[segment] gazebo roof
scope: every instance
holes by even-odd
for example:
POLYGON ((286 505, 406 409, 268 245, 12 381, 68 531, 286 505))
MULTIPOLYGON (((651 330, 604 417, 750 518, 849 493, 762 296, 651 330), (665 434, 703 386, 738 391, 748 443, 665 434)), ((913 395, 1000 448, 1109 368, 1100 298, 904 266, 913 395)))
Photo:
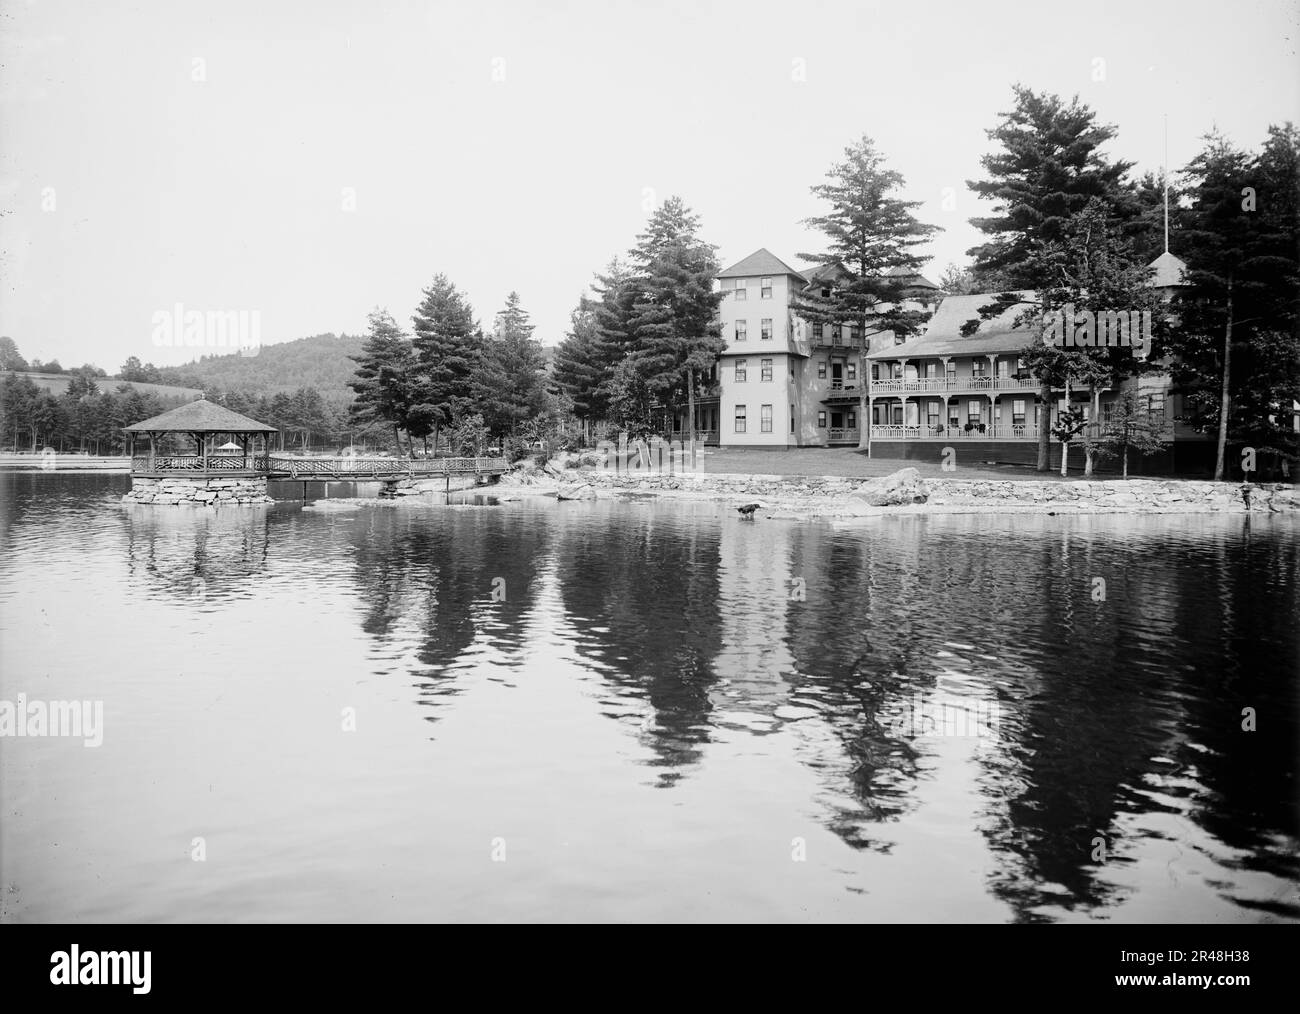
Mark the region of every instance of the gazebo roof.
POLYGON ((123 428, 126 432, 246 433, 275 433, 275 428, 201 398, 177 408, 123 428))

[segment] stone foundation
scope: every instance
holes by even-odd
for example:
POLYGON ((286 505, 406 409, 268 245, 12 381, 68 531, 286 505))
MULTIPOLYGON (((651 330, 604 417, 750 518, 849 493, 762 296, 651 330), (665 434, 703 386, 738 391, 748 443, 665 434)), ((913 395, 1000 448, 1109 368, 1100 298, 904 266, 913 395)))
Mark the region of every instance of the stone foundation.
POLYGON ((274 502, 267 494, 267 478, 263 476, 233 478, 199 477, 155 477, 133 476, 131 490, 123 496, 122 503, 137 504, 193 505, 200 506, 267 504, 274 502))

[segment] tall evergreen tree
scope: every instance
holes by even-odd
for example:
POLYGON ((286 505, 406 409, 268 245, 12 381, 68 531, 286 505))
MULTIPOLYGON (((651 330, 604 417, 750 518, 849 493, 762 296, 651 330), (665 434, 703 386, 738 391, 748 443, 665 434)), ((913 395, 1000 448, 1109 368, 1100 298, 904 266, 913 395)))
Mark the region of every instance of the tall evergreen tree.
POLYGON ((1015 105, 987 135, 1000 147, 980 160, 988 178, 966 183, 980 198, 994 203, 994 214, 970 219, 972 224, 991 239, 967 252, 975 259, 974 269, 985 289, 1034 288, 1053 279, 1035 276, 1034 244, 1060 241, 1067 222, 1096 198, 1107 202, 1116 221, 1129 222, 1141 211, 1125 178, 1134 163, 1109 160, 1100 149, 1116 134, 1115 126, 1098 124, 1095 112, 1075 97, 1067 104, 1059 96, 1014 85, 1015 105))
MULTIPOLYGON (((794 312, 811 323, 851 329, 849 336, 857 341, 863 356, 869 350, 871 335, 887 331, 900 335, 913 334, 929 315, 906 306, 904 277, 888 273, 895 267, 917 272, 926 260, 913 251, 938 229, 919 222, 912 212, 921 202, 903 200, 896 195, 906 182, 899 172, 887 169, 884 157, 866 135, 845 149, 845 160, 830 167, 826 182, 811 187, 812 194, 831 205, 826 213, 803 222, 824 234, 828 247, 821 253, 800 254, 800 259, 821 264, 837 264, 844 270, 819 290, 805 292, 791 301, 794 312)), ((868 384, 863 384, 860 406, 861 432, 859 448, 870 449, 870 422, 868 414, 868 384)))
POLYGON ((1216 132, 1206 136, 1204 148, 1184 170, 1191 202, 1183 235, 1188 284, 1175 301, 1181 325, 1176 359, 1170 371, 1177 389, 1183 394, 1187 423, 1217 435, 1215 479, 1226 476, 1226 451, 1230 437, 1259 449, 1290 453, 1290 406, 1300 394, 1297 378, 1300 342, 1297 336, 1297 308, 1300 303, 1300 273, 1295 252, 1300 248, 1300 215, 1296 193, 1300 155, 1300 134, 1291 124, 1270 129, 1269 139, 1259 156, 1250 156, 1216 132))
MULTIPOLYGON (((412 398, 415 358, 411 342, 386 310, 377 308, 368 316, 368 330, 359 355, 350 357, 357 363, 356 378, 348 383, 356 395, 349 409, 349 422, 367 428, 382 423, 392 427, 397 450, 401 450, 401 431, 407 427, 412 398)), ((273 404, 259 405, 259 413, 269 413, 275 410, 273 404)))
POLYGON ((548 396, 543 372, 544 362, 540 344, 532 337, 535 329, 516 292, 510 292, 505 307, 497 314, 493 331, 484 344, 471 380, 471 393, 485 424, 495 432, 516 435, 521 423, 545 413, 548 408, 548 396))
MULTIPOLYGON (((1058 96, 1014 85, 1014 106, 988 134, 999 148, 980 160, 988 178, 966 183, 980 198, 994 203, 993 214, 970 220, 989 240, 969 251, 979 291, 1060 288, 1061 246, 1067 223, 1095 200, 1103 201, 1109 219, 1121 230, 1141 216, 1141 207, 1125 177, 1133 163, 1110 161, 1100 148, 1116 134, 1114 126, 1097 124, 1095 112, 1074 98, 1068 104, 1058 96)), ((1050 373, 1040 373, 1037 469, 1044 472, 1049 468, 1050 434, 1047 422, 1052 388, 1050 373)))
POLYGON ((423 299, 413 315, 413 341, 417 367, 407 428, 412 435, 424 437, 432 433, 436 450, 440 428, 447 426, 464 411, 472 410, 471 376, 482 350, 482 333, 474 319, 472 308, 465 297, 445 275, 439 273, 423 294, 423 299))
POLYGON ((607 375, 607 365, 595 319, 595 310, 591 300, 584 295, 571 315, 569 332, 557 348, 553 371, 555 387, 569 399, 573 413, 584 425, 584 436, 589 435, 591 424, 608 416, 608 394, 603 385, 607 375))
POLYGON ((630 358, 651 397, 665 401, 684 389, 687 397, 690 444, 694 453, 696 378, 708 371, 726 346, 718 331, 717 309, 725 294, 712 288, 719 267, 714 247, 698 238, 699 218, 676 195, 667 200, 654 213, 629 256, 636 269, 637 297, 629 324, 636 342, 630 358))

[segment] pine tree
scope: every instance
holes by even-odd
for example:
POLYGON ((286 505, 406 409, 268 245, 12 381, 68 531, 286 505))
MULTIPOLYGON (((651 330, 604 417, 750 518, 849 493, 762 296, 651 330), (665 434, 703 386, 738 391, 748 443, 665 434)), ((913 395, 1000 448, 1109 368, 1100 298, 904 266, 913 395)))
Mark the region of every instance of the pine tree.
POLYGON ((471 380, 471 395, 489 429, 502 434, 516 435, 522 422, 546 413, 549 406, 543 369, 544 362, 540 344, 531 337, 535 329, 516 292, 510 292, 504 309, 497 313, 493 332, 484 344, 471 380))
POLYGON ((717 311, 724 294, 713 289, 713 282, 720 268, 714 248, 698 237, 699 218, 675 195, 656 210, 629 256, 636 269, 637 296, 629 324, 635 343, 630 358, 650 397, 665 402, 684 389, 687 397, 691 453, 694 454, 696 377, 708 371, 726 346, 717 329, 717 311))
POLYGON ((1300 295, 1296 250, 1300 247, 1300 219, 1296 191, 1297 169, 1300 164, 1300 134, 1291 124, 1272 128, 1263 152, 1253 157, 1216 133, 1207 134, 1205 146, 1184 171, 1190 202, 1184 234, 1188 285, 1174 301, 1181 323, 1177 358, 1171 369, 1175 389, 1182 392, 1187 422, 1196 428, 1217 433, 1215 479, 1226 476, 1226 450, 1231 434, 1257 448, 1288 453, 1290 405, 1300 394, 1300 341, 1297 337, 1297 307, 1300 295))
MULTIPOLYGON (((1061 246, 1067 223, 1097 199, 1107 208, 1107 217, 1120 229, 1142 215, 1140 205, 1125 177, 1133 163, 1110 161, 1099 149, 1116 134, 1114 126, 1097 124, 1095 112, 1074 98, 1067 104, 1058 96, 1014 85, 1015 105, 987 135, 1000 147, 980 160, 988 178, 966 183, 980 198, 994 203, 994 214, 970 220, 990 241, 969 250, 978 287, 985 292, 1060 286, 1061 246)), ((1050 449, 1047 416, 1051 396, 1052 370, 1035 371, 1043 382, 1039 390, 1038 471, 1047 471, 1050 449)))
MULTIPOLYGON (((889 275, 895 267, 917 272, 926 260, 913 251, 938 229, 919 222, 912 212, 921 203, 894 196, 905 184, 900 173, 887 169, 883 155, 877 151, 871 138, 865 136, 845 150, 845 160, 832 166, 827 175, 828 182, 811 187, 813 195, 829 203, 829 212, 803 222, 824 234, 828 245, 823 253, 799 254, 802 260, 841 267, 843 271, 820 290, 806 291, 792 299, 792 311, 811 323, 850 328, 864 357, 869 348, 871 335, 887 331, 903 336, 916 332, 927 317, 927 313, 906 307, 904 277, 889 275)), ((862 423, 859 447, 870 450, 868 387, 864 382, 859 412, 862 423)))
MULTIPOLYGON (((407 427, 411 401, 415 359, 411 342, 386 310, 377 308, 368 316, 368 332, 359 355, 351 357, 357 363, 356 378, 348 383, 357 396, 350 406, 349 421, 353 424, 366 428, 382 423, 392 427, 397 449, 401 451, 401 431, 407 427)), ((269 422, 269 417, 261 414, 273 412, 274 408, 263 399, 258 408, 259 416, 269 422)))
POLYGON ((573 414, 584 423, 584 438, 589 436, 591 424, 608 416, 608 392, 604 385, 609 370, 596 322, 596 312, 592 301, 584 295, 571 315, 569 332, 557 348, 553 370, 553 378, 556 388, 569 399, 573 414))
POLYGON ((483 342, 481 331, 474 320, 472 306, 445 275, 439 273, 423 294, 423 299, 413 315, 413 342, 416 358, 416 372, 407 424, 410 435, 425 437, 432 432, 436 452, 439 429, 450 424, 462 413, 473 408, 471 377, 481 352, 483 342))

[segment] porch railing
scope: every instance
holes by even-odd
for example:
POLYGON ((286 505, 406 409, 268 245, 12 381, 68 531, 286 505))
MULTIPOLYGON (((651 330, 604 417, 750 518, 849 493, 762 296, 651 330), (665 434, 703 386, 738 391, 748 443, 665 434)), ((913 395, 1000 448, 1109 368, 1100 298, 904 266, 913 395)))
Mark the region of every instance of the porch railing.
POLYGON ((1037 390, 1040 386, 1039 380, 1031 377, 999 376, 968 376, 964 377, 934 377, 911 379, 877 379, 870 382, 872 395, 895 393, 940 393, 948 391, 1004 391, 1037 390))
POLYGON ((847 427, 829 427, 827 438, 828 442, 847 442, 851 441, 855 443, 860 439, 860 429, 856 427, 851 428, 847 427))
POLYGON ((1038 435, 1037 426, 1032 424, 1019 424, 1000 423, 996 424, 985 424, 982 432, 978 426, 967 431, 964 424, 955 427, 947 425, 936 426, 924 425, 872 425, 871 430, 872 439, 895 440, 923 440, 946 441, 971 440, 1036 440, 1038 435))

